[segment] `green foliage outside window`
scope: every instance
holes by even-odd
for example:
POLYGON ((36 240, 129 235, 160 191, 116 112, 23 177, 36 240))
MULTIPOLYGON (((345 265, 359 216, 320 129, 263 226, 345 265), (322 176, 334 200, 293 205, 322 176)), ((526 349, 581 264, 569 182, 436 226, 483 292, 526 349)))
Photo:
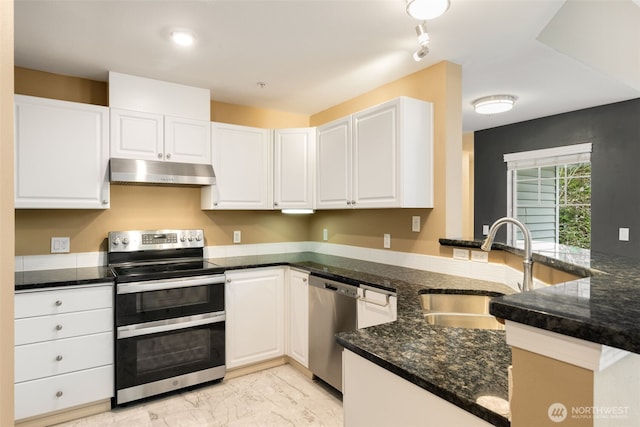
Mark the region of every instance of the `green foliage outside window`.
POLYGON ((591 164, 577 164, 558 167, 559 191, 559 222, 558 226, 559 230, 558 243, 585 249, 590 249, 591 221, 591 210, 590 206, 591 196, 591 164))

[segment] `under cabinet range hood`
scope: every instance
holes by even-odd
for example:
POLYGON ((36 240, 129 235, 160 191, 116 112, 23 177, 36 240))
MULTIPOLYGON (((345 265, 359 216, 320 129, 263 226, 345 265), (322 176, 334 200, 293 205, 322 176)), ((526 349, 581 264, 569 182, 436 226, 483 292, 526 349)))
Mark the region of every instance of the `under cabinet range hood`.
POLYGON ((110 158, 110 183, 116 183, 166 185, 193 185, 202 186, 215 185, 216 182, 214 170, 210 164, 202 164, 180 163, 164 161, 142 160, 110 158))

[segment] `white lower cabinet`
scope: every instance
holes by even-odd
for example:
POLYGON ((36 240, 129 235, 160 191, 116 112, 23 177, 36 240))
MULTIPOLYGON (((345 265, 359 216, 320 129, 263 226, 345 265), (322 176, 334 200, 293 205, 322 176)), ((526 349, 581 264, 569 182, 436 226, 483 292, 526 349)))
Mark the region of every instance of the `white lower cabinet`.
POLYGON ((15 384, 15 419, 17 420, 37 415, 44 414, 112 397, 114 371, 112 364, 101 367, 78 371, 67 374, 44 378, 37 380, 19 383, 15 384))
POLYGON ((443 426, 489 427, 491 424, 402 378, 346 349, 343 353, 343 392, 344 426, 349 427, 364 426, 368 427, 407 426, 420 426, 424 425, 443 426))
POLYGON ((107 283, 71 288, 58 288, 17 292, 15 298, 15 419, 18 420, 111 398, 114 390, 113 351, 113 283, 107 283))
POLYGON ((293 269, 290 269, 288 273, 287 290, 287 313, 288 317, 287 326, 287 355, 308 369, 309 355, 309 302, 308 298, 309 290, 309 273, 293 269))
POLYGON ((284 355, 285 342, 284 335, 284 322, 285 318, 284 301, 285 276, 283 267, 251 269, 226 272, 227 282, 225 286, 226 318, 226 367, 230 369, 263 361, 284 355))

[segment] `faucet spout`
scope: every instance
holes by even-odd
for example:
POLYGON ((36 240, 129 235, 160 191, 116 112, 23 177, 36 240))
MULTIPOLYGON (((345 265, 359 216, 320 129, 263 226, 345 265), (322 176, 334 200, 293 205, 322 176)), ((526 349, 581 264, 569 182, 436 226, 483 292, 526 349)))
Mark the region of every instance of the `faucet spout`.
POLYGON ((530 232, 522 222, 514 218, 508 217, 504 217, 495 221, 490 228, 488 235, 481 245, 481 250, 488 252, 490 251, 497 232, 502 225, 510 223, 515 225, 523 232, 525 247, 524 246, 523 264, 524 276, 522 286, 522 290, 527 291, 533 290, 533 277, 532 270, 533 266, 532 251, 532 240, 530 232))

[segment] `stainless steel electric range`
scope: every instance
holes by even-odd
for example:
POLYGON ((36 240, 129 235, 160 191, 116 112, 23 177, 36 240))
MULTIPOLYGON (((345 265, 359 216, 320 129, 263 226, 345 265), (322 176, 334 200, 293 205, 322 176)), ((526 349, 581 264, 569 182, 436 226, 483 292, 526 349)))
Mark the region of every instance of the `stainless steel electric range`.
POLYGON ((108 263, 115 276, 116 287, 115 302, 115 405, 223 378, 225 374, 225 320, 224 273, 222 268, 204 260, 204 230, 138 230, 110 232, 108 236, 108 263))

